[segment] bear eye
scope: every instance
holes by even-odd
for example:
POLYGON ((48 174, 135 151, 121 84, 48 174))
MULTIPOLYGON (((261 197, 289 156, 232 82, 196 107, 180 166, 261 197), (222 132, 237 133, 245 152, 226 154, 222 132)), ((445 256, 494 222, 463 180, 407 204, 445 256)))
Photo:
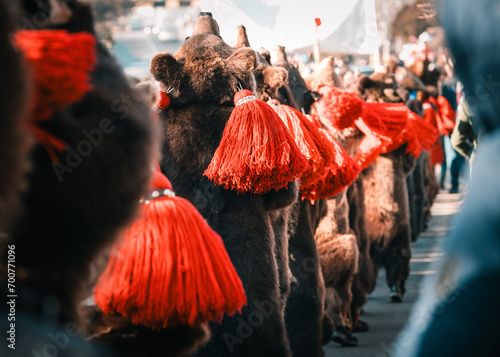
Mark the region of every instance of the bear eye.
POLYGON ((186 41, 191 37, 189 36, 185 38, 185 42, 186 41))

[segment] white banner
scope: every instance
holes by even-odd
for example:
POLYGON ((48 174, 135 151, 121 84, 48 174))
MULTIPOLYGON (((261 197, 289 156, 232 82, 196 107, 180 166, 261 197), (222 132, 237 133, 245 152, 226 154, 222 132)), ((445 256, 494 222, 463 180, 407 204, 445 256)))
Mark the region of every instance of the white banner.
POLYGON ((251 47, 258 49, 262 46, 270 51, 278 45, 284 45, 288 51, 297 50, 312 50, 317 37, 320 42, 321 52, 329 52, 355 54, 371 54, 378 51, 378 35, 374 0, 223 0, 201 0, 201 10, 205 12, 211 12, 219 25, 222 37, 227 43, 231 43, 236 36, 238 24, 246 27, 251 47), (316 29, 315 18, 320 18, 321 25, 316 29))

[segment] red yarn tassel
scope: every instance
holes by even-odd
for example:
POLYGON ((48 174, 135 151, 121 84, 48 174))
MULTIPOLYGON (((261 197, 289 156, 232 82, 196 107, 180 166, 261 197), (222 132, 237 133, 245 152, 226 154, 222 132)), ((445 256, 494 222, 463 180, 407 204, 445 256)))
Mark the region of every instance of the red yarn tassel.
POLYGON ((361 118, 356 121, 357 126, 360 120, 375 134, 392 140, 401 134, 402 130, 405 128, 407 120, 407 107, 402 103, 380 103, 376 102, 372 103, 363 102, 363 109, 361 118))
POLYGON ((423 150, 430 150, 434 145, 438 139, 438 133, 436 129, 422 118, 408 109, 408 117, 407 124, 401 135, 394 139, 391 144, 384 148, 383 152, 386 153, 396 149, 405 143, 407 143, 406 153, 411 154, 413 157, 418 158, 423 150))
POLYGON ((318 135, 319 131, 301 112, 289 106, 280 104, 277 100, 273 99, 267 102, 277 113, 289 131, 297 146, 301 152, 308 161, 309 166, 302 173, 300 179, 301 183, 301 187, 307 186, 316 181, 325 175, 328 169, 325 165, 328 165, 318 149, 318 145, 321 145, 321 137, 318 135))
POLYGON ((96 64, 95 37, 88 33, 69 33, 64 30, 22 30, 15 33, 14 38, 16 44, 25 54, 28 61, 32 66, 34 71, 33 75, 36 83, 33 104, 33 114, 34 120, 46 120, 52 117, 53 113, 63 109, 67 105, 80 99, 91 87, 89 83, 89 74, 96 64))
POLYGON ((401 145, 401 136, 407 124, 408 116, 408 109, 403 103, 369 103, 363 102, 363 112, 361 117, 356 121, 356 125, 360 131, 364 133, 365 137, 357 150, 356 161, 363 170, 370 166, 380 154, 387 152, 387 148, 401 145))
POLYGON ((96 302, 105 314, 117 313, 130 318, 131 322, 157 330, 181 324, 196 326, 211 320, 222 320, 224 313, 230 315, 240 310, 246 303, 246 298, 242 283, 236 272, 219 235, 212 230, 193 205, 185 199, 176 196, 169 190, 170 184, 164 175, 156 171, 153 180, 156 187, 150 200, 142 203, 140 215, 128 229, 120 242, 114 246, 106 269, 100 278, 94 292, 96 302))
POLYGON ((331 168, 325 178, 319 181, 316 186, 316 193, 315 197, 318 199, 323 198, 330 198, 340 193, 356 179, 361 171, 361 167, 354 160, 337 141, 332 138, 325 130, 320 129, 330 143, 329 149, 332 150, 335 166, 331 168))
POLYGON ((431 125, 427 123, 424 119, 413 112, 409 111, 409 121, 413 123, 413 131, 420 142, 423 150, 431 150, 434 145, 438 141, 439 137, 438 131, 431 125))
POLYGON ((345 151, 327 132, 313 124, 306 116, 299 111, 286 105, 281 105, 278 101, 273 99, 268 102, 281 118, 289 130, 297 145, 306 158, 309 159, 309 166, 302 174, 300 178, 301 190, 301 198, 313 200, 327 198, 331 197, 340 192, 356 178, 359 172, 358 168, 354 161, 345 151))
POLYGON ((28 127, 34 135, 38 143, 44 147, 53 163, 59 161, 57 153, 65 150, 67 144, 46 130, 38 126, 36 122, 50 119, 54 113, 61 110, 69 104, 78 101, 92 87, 89 83, 89 74, 94 68, 96 62, 95 43, 95 37, 87 33, 69 33, 63 30, 22 30, 14 33, 14 40, 16 44, 24 53, 33 70, 34 88, 34 94, 31 104, 32 121, 28 127))
POLYGON ((362 112, 362 103, 364 102, 353 93, 331 86, 323 86, 318 89, 318 91, 323 97, 315 105, 321 121, 327 128, 341 130, 354 126, 354 121, 359 118, 362 112))
POLYGON ((273 189, 277 190, 284 187, 301 174, 307 166, 307 160, 301 153, 287 129, 273 109, 265 102, 256 99, 252 92, 248 90, 241 90, 235 94, 235 107, 225 127, 221 141, 204 175, 219 185, 224 185, 226 189, 236 190, 240 193, 264 193, 273 189))

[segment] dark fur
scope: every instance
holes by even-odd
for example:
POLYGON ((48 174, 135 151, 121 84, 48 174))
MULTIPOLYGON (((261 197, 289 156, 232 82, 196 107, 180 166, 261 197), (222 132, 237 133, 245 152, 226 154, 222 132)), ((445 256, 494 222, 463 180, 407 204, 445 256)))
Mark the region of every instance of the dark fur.
MULTIPOLYGON (((288 226, 288 240, 289 268, 291 273, 288 299, 286 300, 285 321, 293 356, 322 356, 323 333, 327 333, 327 343, 333 331, 333 324, 324 312, 324 284, 318 262, 318 256, 314 238, 314 233, 318 224, 320 216, 324 213, 324 201, 320 200, 314 206, 308 201, 298 201, 291 207, 291 211, 278 212, 272 217, 275 234, 277 238, 282 235, 278 233, 288 226), (288 222, 284 221, 285 214, 288 222)), ((270 66, 267 60, 259 54, 259 64, 254 73, 257 84, 257 95, 264 100, 278 97, 279 90, 286 94, 286 103, 294 108, 299 109, 287 82, 288 72, 283 67, 270 66)))
POLYGON ((0 102, 0 111, 2 115, 0 122, 0 234, 4 234, 9 229, 12 222, 20 210, 20 194, 26 187, 27 182, 26 175, 29 168, 28 152, 31 144, 31 136, 26 129, 27 121, 26 105, 30 89, 27 78, 27 70, 20 53, 13 48, 10 36, 12 35, 15 28, 15 21, 11 9, 6 0, 1 0, 0 5, 0 51, 1 55, 0 64, 0 91, 2 95, 0 102))
MULTIPOLYGON (((319 258, 314 236, 320 220, 326 213, 326 200, 319 200, 313 205, 307 200, 300 200, 293 206, 289 226, 289 247, 291 278, 291 291, 287 301, 285 313, 285 320, 293 355, 324 356, 322 345, 328 343, 333 332, 334 327, 333 323, 324 310, 325 293, 323 277, 320 269, 319 258)), ((278 46, 273 56, 273 66, 285 69, 288 76, 287 81, 272 95, 282 103, 309 113, 314 100, 319 99, 319 95, 314 99, 297 69, 288 63, 283 47, 278 46)))
POLYGON ((230 257, 243 283, 249 304, 233 317, 225 317, 221 324, 209 323, 212 334, 211 340, 197 352, 196 356, 289 356, 290 352, 285 327, 279 288, 278 265, 276 257, 276 245, 270 218, 267 209, 276 205, 272 201, 272 192, 265 199, 263 195, 241 194, 216 186, 203 175, 221 139, 224 127, 234 107, 233 99, 238 81, 244 88, 255 89, 255 83, 252 73, 256 66, 256 57, 253 50, 243 48, 235 52, 216 35, 209 33, 200 33, 189 38, 175 55, 161 54, 153 58, 151 72, 164 88, 173 87, 171 107, 160 116, 165 125, 165 137, 161 167, 171 181, 176 194, 191 201, 215 231, 220 234, 230 257), (265 305, 262 310, 256 305, 265 305))
POLYGON ((324 311, 324 284, 322 276, 318 253, 314 239, 314 235, 320 220, 326 213, 325 200, 319 200, 312 204, 307 200, 296 203, 293 207, 291 216, 289 249, 290 259, 290 267, 292 275, 291 284, 291 290, 285 312, 285 319, 292 349, 294 356, 323 356, 322 344, 328 343, 333 331, 333 324, 324 311))
MULTIPOLYGON (((16 245, 17 253, 16 258, 19 283, 57 299, 60 306, 60 321, 77 321, 76 305, 81 297, 80 286, 87 279, 89 263, 103 247, 113 241, 117 233, 135 214, 139 200, 147 186, 150 175, 150 168, 154 145, 149 108, 138 100, 131 104, 119 103, 121 96, 133 96, 133 92, 115 61, 100 44, 97 48, 98 54, 98 63, 91 77, 92 88, 80 101, 53 115, 52 119, 42 124, 46 129, 75 149, 80 142, 87 139, 83 134, 83 130, 96 130, 103 118, 110 118, 114 129, 108 134, 103 134, 102 143, 94 146, 91 153, 69 172, 62 175, 60 181, 44 148, 37 144, 32 152, 33 171, 29 177, 29 189, 23 197, 24 212, 13 227, 11 243, 16 245)), ((74 24, 91 24, 88 6, 70 0, 74 13, 70 24, 73 30, 87 30, 86 25, 80 29, 74 24)), ((60 157, 60 164, 66 164, 66 151, 60 157)))
POLYGON ((194 352, 209 339, 210 332, 206 325, 202 325, 195 327, 180 325, 160 331, 153 331, 144 327, 131 324, 129 320, 121 316, 107 315, 103 315, 101 311, 97 311, 93 309, 83 309, 82 313, 88 313, 88 318, 94 322, 86 332, 90 335, 90 339, 96 340, 112 349, 119 356, 162 356, 167 357, 184 356, 194 352))
MULTIPOLYGON (((396 286, 403 295, 405 291, 405 282, 409 273, 409 264, 411 256, 410 241, 411 228, 408 198, 407 177, 412 171, 416 161, 405 153, 406 145, 403 146, 387 154, 382 155, 368 168, 362 174, 365 198, 364 198, 366 213, 366 228, 371 244, 370 250, 375 269, 375 277, 378 270, 381 266, 385 266, 386 270, 387 283, 389 287, 396 286)), ((404 102, 405 92, 398 84, 394 75, 390 74, 376 73, 369 77, 363 76, 353 83, 351 88, 363 99, 368 102, 386 102, 399 103, 404 102)))

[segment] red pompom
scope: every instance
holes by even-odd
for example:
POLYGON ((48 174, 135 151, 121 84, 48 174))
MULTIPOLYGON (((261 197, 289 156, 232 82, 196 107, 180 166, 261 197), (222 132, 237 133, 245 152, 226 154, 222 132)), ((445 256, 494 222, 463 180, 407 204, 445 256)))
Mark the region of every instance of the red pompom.
POLYGON ((28 62, 32 65, 35 84, 35 94, 32 102, 33 108, 32 112, 34 120, 46 120, 52 117, 53 113, 63 109, 67 105, 80 99, 91 87, 89 80, 89 74, 96 64, 95 37, 88 33, 69 33, 64 30, 22 30, 15 33, 14 38, 16 45, 24 52, 28 62))
POLYGON ((167 188, 171 185, 161 173, 156 173, 153 179, 155 185, 159 185, 148 201, 142 204, 139 216, 127 230, 121 240, 114 246, 106 269, 100 278, 94 292, 96 302, 105 314, 118 313, 129 318, 132 323, 146 326, 155 330, 162 329, 180 324, 195 326, 213 320, 222 320, 224 313, 230 315, 240 310, 247 302, 243 286, 226 251, 222 240, 218 234, 214 232, 192 204, 184 198, 177 197, 167 188))
POLYGON ((322 97, 315 105, 321 121, 326 127, 341 130, 354 126, 354 121, 359 118, 362 112, 362 105, 363 101, 356 96, 356 94, 331 86, 321 86, 318 90, 322 97))
POLYGON ((287 129, 275 111, 265 102, 256 99, 252 92, 248 90, 241 90, 235 94, 235 102, 236 106, 226 124, 221 141, 204 175, 219 185, 224 185, 226 189, 236 190, 240 193, 264 193, 273 189, 277 190, 287 186, 287 184, 297 178, 307 166, 307 160, 301 153, 287 129))
POLYGON ((159 93, 159 95, 157 103, 155 105, 155 110, 157 107, 157 112, 160 110, 166 110, 170 105, 171 101, 170 97, 168 93, 162 90, 160 90, 159 93))

